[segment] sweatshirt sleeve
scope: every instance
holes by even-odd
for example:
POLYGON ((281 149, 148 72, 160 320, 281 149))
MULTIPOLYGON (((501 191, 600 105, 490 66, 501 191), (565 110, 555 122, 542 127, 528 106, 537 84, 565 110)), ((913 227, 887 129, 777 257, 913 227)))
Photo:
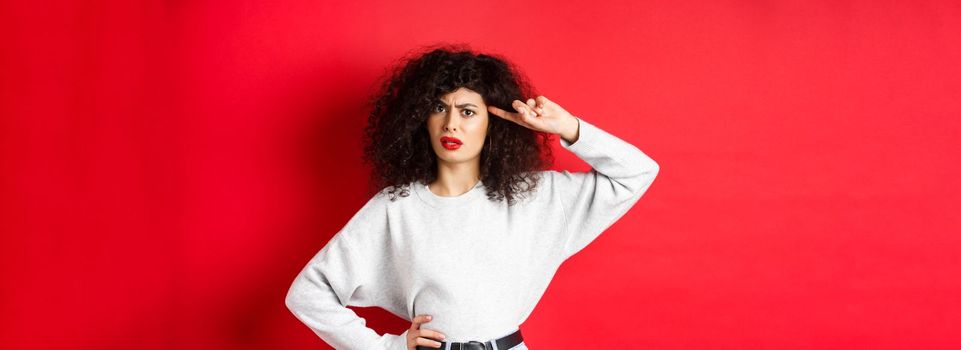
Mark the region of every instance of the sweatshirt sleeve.
MULTIPOLYGON (((295 278, 287 294, 285 301, 287 308, 325 342, 336 349, 388 349, 407 350, 406 331, 398 335, 389 333, 379 335, 372 329, 366 326, 366 320, 345 306, 384 306, 391 302, 391 290, 396 290, 395 279, 389 276, 389 267, 384 259, 386 252, 378 251, 378 244, 370 245, 369 237, 388 234, 384 232, 373 232, 369 223, 382 221, 370 216, 377 214, 370 201, 313 256, 295 278)), ((397 307, 387 309, 397 314, 397 307)))
POLYGON ((589 164, 593 168, 588 172, 550 171, 555 192, 559 196, 567 222, 566 231, 563 235, 563 258, 566 259, 580 251, 626 213, 648 189, 659 171, 659 165, 635 146, 617 137, 578 117, 579 125, 579 137, 573 144, 560 137, 561 145, 589 164))

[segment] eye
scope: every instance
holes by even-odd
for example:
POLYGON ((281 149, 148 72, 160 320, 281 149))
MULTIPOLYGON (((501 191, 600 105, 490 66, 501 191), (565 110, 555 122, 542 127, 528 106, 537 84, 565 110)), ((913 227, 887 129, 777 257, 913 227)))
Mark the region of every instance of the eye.
POLYGON ((473 110, 467 109, 464 110, 465 115, 472 116, 474 116, 476 114, 473 110))
POLYGON ((441 104, 436 104, 434 107, 433 111, 436 112, 441 112, 444 110, 445 106, 441 104))

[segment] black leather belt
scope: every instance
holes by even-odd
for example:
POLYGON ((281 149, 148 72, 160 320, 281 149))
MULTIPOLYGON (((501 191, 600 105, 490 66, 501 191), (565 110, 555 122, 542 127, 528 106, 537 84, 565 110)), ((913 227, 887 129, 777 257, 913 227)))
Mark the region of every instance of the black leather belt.
MULTIPOLYGON (((519 328, 516 332, 494 340, 483 342, 476 341, 462 342, 450 342, 450 350, 507 350, 521 343, 523 339, 519 328), (492 343, 491 342, 496 343, 496 349, 492 343)), ((447 342, 441 342, 440 348, 436 348, 420 345, 416 346, 416 350, 443 350, 447 349, 447 342)))

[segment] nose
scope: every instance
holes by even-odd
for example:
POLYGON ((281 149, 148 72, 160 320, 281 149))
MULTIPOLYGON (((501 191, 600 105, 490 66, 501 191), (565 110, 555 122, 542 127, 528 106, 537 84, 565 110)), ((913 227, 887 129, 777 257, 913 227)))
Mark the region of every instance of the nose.
POLYGON ((445 131, 449 130, 450 131, 456 131, 459 121, 454 114, 455 113, 453 107, 446 113, 446 118, 444 123, 444 127, 445 131))

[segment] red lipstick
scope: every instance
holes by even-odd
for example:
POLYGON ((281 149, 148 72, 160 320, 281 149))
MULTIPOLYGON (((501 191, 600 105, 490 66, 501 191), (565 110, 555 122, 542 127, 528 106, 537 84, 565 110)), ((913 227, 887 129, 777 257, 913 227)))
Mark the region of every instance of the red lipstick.
POLYGON ((442 145, 442 146, 449 150, 455 150, 459 148, 462 144, 462 143, 459 139, 452 137, 448 136, 444 136, 439 139, 442 145))

